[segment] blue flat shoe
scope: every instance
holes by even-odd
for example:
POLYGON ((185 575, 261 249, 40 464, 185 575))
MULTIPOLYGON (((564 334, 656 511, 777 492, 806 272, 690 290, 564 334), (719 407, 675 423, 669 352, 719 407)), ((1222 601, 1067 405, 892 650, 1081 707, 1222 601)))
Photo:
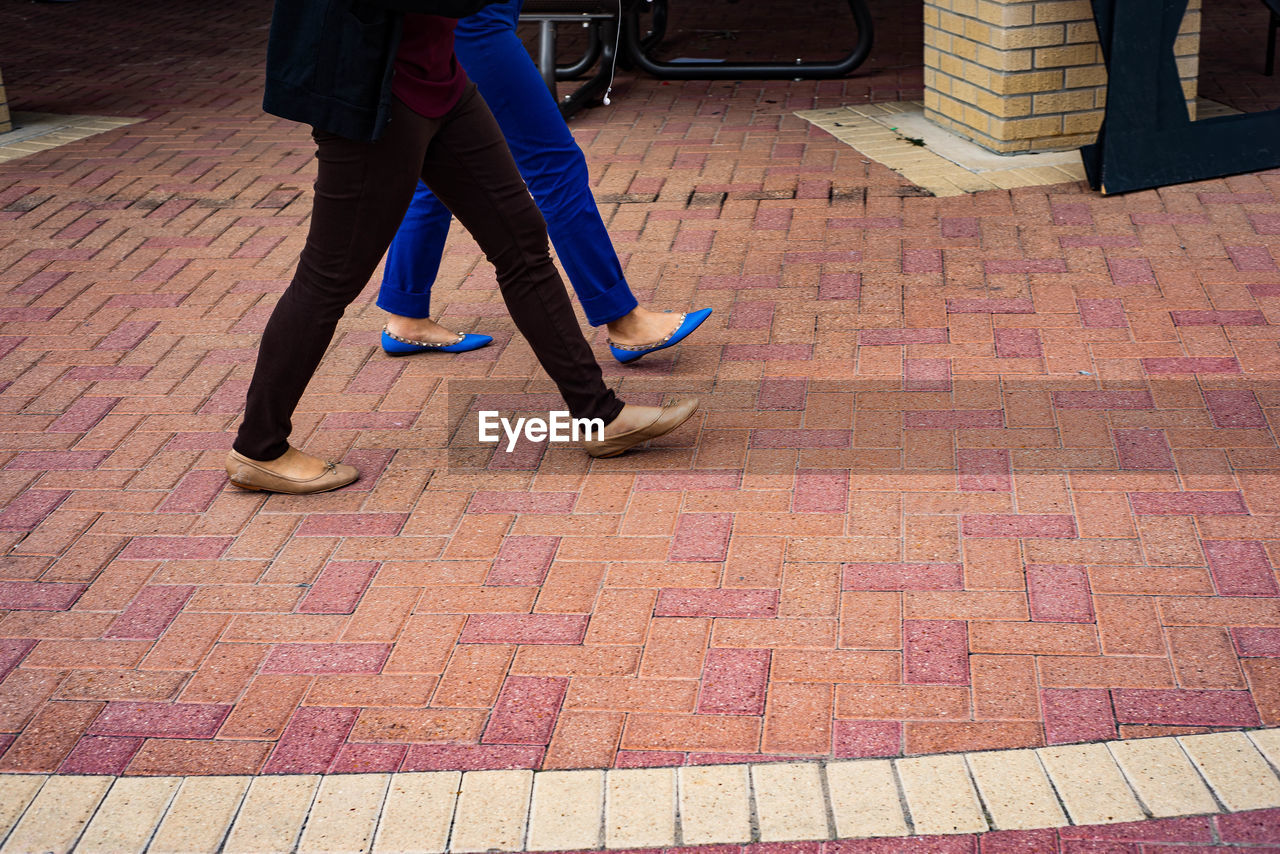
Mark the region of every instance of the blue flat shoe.
POLYGON ((381 335, 381 347, 390 356, 403 356, 426 352, 460 353, 476 350, 488 345, 494 340, 491 336, 480 334, 462 333, 456 342, 445 344, 422 342, 396 336, 383 328, 381 335))
POLYGON ((650 353, 667 348, 679 343, 702 324, 713 313, 710 307, 683 314, 681 322, 675 330, 665 338, 653 344, 639 345, 620 345, 609 342, 610 351, 617 361, 625 364, 636 360, 650 353))

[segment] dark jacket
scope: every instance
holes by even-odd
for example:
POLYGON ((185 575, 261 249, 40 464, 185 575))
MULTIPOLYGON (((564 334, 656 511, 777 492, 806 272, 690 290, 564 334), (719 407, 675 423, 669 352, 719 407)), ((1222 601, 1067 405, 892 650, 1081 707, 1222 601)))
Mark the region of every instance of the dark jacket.
POLYGON ((497 0, 276 0, 268 43, 266 83, 263 106, 264 111, 357 141, 377 140, 388 119, 391 103, 391 80, 404 12, 431 14, 457 18, 468 16, 497 0))

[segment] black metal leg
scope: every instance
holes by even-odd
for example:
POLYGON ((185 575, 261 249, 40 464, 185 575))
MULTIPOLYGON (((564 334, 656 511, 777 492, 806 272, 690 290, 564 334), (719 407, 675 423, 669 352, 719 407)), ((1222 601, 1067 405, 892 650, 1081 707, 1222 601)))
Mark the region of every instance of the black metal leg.
POLYGON ((549 20, 540 20, 539 25, 539 70, 553 98, 557 97, 555 64, 556 58, 556 23, 549 20))
POLYGON ((589 40, 588 49, 581 59, 570 65, 556 67, 555 75, 557 80, 570 80, 577 79, 593 66, 594 66, 600 57, 602 48, 598 21, 591 21, 587 23, 589 40))
POLYGON ((656 47, 665 37, 668 18, 668 0, 647 0, 651 10, 652 16, 648 33, 641 41, 643 48, 647 51, 656 47))
POLYGON ((606 91, 611 79, 615 56, 616 30, 617 23, 610 20, 600 21, 601 54, 596 74, 584 83, 568 97, 559 102, 560 112, 566 120, 592 100, 606 91))
POLYGON ((1270 16, 1264 73, 1268 76, 1272 76, 1274 71, 1276 48, 1277 29, 1280 28, 1280 16, 1273 11, 1270 16))

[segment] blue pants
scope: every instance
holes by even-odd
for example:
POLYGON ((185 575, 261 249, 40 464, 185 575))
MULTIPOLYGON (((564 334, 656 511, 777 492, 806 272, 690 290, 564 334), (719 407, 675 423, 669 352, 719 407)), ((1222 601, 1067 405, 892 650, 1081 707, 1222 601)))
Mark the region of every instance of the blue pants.
MULTIPOLYGON (((523 0, 504 0, 460 21, 455 32, 457 58, 494 113, 522 175, 546 221, 548 233, 591 325, 598 326, 623 317, 637 306, 592 195, 585 160, 536 67, 515 32, 523 0)), ((430 291, 439 269, 451 218, 450 212, 421 182, 389 251, 377 304, 389 313, 417 318, 429 317, 430 291)))

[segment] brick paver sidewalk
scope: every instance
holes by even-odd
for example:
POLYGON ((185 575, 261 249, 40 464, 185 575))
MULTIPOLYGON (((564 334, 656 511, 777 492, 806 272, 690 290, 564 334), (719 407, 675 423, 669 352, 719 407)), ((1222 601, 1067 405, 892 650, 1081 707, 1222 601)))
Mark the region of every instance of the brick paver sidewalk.
POLYGON ((473 354, 392 361, 380 354, 371 289, 350 312, 297 417, 297 443, 360 465, 365 477, 351 489, 312 498, 268 497, 228 488, 221 467, 251 369, 257 335, 301 248, 313 171, 307 131, 259 111, 266 4, 240 0, 211 9, 141 0, 124 11, 88 4, 13 6, 0 13, 5 80, 17 109, 146 117, 146 122, 0 166, 0 424, 0 610, 0 771, 165 774, 598 767, 909 754, 1035 745, 1280 724, 1280 458, 1273 429, 1280 406, 1280 173, 1270 172, 1108 199, 1073 184, 934 200, 791 114, 799 109, 920 96, 908 7, 883 20, 886 46, 862 77, 828 83, 672 84, 622 77, 613 105, 574 122, 630 280, 643 299, 661 308, 715 307, 715 316, 688 344, 606 375, 634 399, 699 392, 703 412, 653 450, 595 463, 571 448, 493 456, 456 429, 457 403, 477 394, 513 407, 524 392, 545 408, 550 387, 501 307, 489 269, 465 236, 451 244, 436 302, 454 328, 495 333, 497 345, 473 354))

